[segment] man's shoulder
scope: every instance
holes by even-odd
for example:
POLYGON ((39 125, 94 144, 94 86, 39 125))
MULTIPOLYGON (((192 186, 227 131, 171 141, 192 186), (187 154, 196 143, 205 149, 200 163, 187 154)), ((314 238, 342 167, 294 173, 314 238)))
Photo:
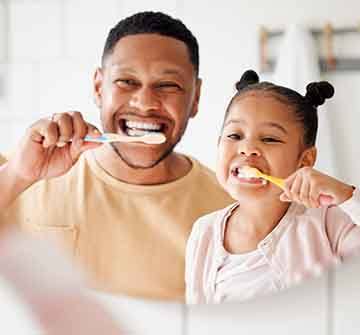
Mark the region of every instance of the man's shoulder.
POLYGON ((192 157, 188 157, 191 161, 193 165, 193 169, 197 171, 198 171, 197 178, 197 179, 210 184, 211 185, 215 185, 216 187, 220 187, 220 186, 216 178, 215 172, 210 168, 196 159, 192 157))
POLYGON ((209 196, 215 196, 220 197, 224 199, 226 204, 234 203, 234 201, 223 188, 219 183, 217 179, 214 171, 207 166, 200 162, 192 158, 193 164, 196 164, 195 168, 198 169, 198 173, 196 177, 196 183, 197 189, 203 192, 208 192, 209 196))

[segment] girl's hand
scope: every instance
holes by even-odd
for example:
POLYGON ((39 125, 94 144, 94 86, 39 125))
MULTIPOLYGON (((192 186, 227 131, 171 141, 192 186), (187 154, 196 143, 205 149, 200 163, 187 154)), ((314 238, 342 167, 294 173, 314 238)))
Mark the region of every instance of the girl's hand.
POLYGON ((285 186, 284 193, 281 193, 280 200, 285 201, 294 201, 304 205, 309 208, 317 208, 326 205, 339 205, 350 198, 353 193, 353 187, 325 174, 322 173, 310 167, 305 167, 298 170, 287 178, 285 180, 285 186))

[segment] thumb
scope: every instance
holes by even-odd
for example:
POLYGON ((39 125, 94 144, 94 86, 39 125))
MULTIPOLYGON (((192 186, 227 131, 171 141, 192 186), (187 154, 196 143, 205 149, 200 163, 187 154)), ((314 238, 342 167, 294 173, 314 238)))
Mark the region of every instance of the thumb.
MULTIPOLYGON (((88 150, 97 148, 98 147, 104 144, 102 143, 98 143, 94 142, 84 141, 84 139, 74 139, 71 146, 71 155, 74 161, 76 161, 82 153, 88 150)), ((88 124, 88 135, 90 135, 93 137, 101 136, 101 133, 95 126, 88 124)))
POLYGON ((280 196, 280 200, 284 202, 291 202, 291 200, 287 195, 286 193, 282 193, 280 196))

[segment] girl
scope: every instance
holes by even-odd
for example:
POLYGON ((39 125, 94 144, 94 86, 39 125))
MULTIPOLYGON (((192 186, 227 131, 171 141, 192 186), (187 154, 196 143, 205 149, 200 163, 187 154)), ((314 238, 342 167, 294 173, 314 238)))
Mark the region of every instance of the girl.
POLYGON ((360 228, 354 224, 360 224, 360 198, 358 190, 351 186, 313 169, 316 157, 317 107, 334 94, 334 88, 327 82, 312 83, 307 86, 307 94, 303 96, 293 90, 266 82, 260 82, 255 71, 247 71, 236 85, 237 91, 226 111, 218 149, 217 178, 226 191, 235 199, 236 203, 224 209, 202 217, 194 225, 188 241, 186 253, 186 297, 188 303, 218 303, 233 300, 241 301, 261 295, 282 290, 354 253, 360 246, 360 228), (240 170, 245 166, 255 167, 263 173, 286 179, 284 190, 259 178, 243 178, 240 170))

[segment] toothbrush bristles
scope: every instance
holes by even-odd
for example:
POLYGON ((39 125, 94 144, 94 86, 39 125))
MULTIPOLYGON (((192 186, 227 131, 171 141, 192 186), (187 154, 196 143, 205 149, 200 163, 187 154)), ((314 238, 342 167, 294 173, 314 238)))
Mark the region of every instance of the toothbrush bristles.
POLYGON ((259 177, 259 173, 258 169, 257 169, 253 167, 248 166, 244 166, 240 169, 240 173, 241 173, 248 178, 255 177, 259 177))

